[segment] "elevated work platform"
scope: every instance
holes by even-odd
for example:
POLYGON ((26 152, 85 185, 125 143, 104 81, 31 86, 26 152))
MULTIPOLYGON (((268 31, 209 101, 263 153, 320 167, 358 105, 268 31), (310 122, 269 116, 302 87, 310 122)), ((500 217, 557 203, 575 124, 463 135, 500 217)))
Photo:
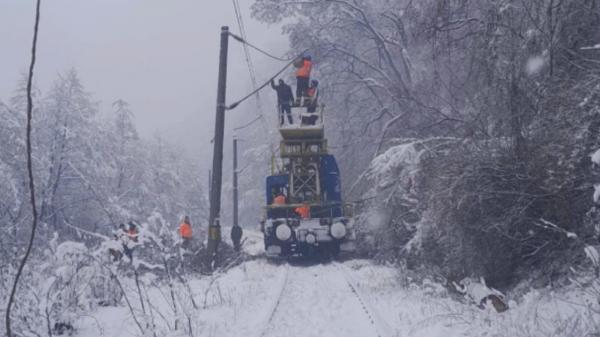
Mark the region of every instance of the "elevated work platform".
POLYGON ((284 121, 284 124, 279 126, 279 130, 282 137, 280 146, 281 169, 280 174, 285 174, 287 183, 277 189, 286 196, 288 202, 292 204, 306 202, 317 205, 322 202, 321 180, 320 167, 322 157, 327 155, 327 141, 324 136, 323 113, 324 106, 313 105, 309 102, 304 106, 298 106, 292 107, 290 116, 280 114, 278 122, 284 121), (289 116, 292 120, 291 124, 289 116))
POLYGON ((282 158, 297 157, 313 157, 327 154, 327 140, 322 138, 320 139, 294 139, 282 140, 280 144, 280 155, 282 158))
POLYGON ((324 131, 323 126, 296 126, 284 126, 279 129, 283 139, 322 139, 324 136, 324 131))
MULTIPOLYGON (((322 115, 323 113, 323 109, 320 105, 315 112, 310 113, 306 107, 291 107, 291 112, 294 123, 290 125, 288 124, 280 125, 279 130, 281 135, 284 140, 313 139, 324 139, 324 128, 322 115)), ((287 116, 283 116, 287 123, 287 116)))

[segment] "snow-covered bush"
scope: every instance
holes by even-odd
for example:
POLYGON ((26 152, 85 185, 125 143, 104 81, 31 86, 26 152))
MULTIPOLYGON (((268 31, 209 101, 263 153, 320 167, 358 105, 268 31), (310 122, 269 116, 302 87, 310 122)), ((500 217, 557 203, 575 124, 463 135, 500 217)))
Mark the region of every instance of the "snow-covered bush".
MULTIPOLYGON (((122 250, 122 244, 112 240, 112 232, 120 223, 137 222, 159 212, 165 216, 159 231, 151 221, 147 228, 161 240, 176 238, 176 222, 184 215, 189 215, 196 224, 200 224, 206 212, 206 202, 196 164, 158 136, 148 141, 138 136, 131 111, 125 101, 116 100, 113 113, 101 112, 98 104, 85 89, 76 72, 72 70, 60 75, 46 94, 34 89, 34 105, 32 139, 39 226, 33 252, 19 287, 12 317, 16 335, 48 335, 54 326, 67 334, 74 318, 99 306, 121 304, 124 292, 116 281, 125 275, 127 258, 119 265, 109 259, 108 248, 122 250)), ((6 103, 0 102, 0 182, 0 298, 6 298, 16 271, 17 257, 22 256, 31 221, 31 209, 27 184, 24 146, 25 112, 26 99, 24 87, 21 82, 15 95, 6 103)), ((140 272, 160 272, 155 268, 163 253, 141 241, 133 254, 139 259, 140 272)), ((176 253, 177 247, 171 242, 164 245, 176 253)), ((202 241, 202 233, 198 229, 198 241, 202 241)), ((1 304, 0 312, 6 308, 1 304)))
POLYGON ((41 289, 42 298, 45 303, 44 312, 53 327, 57 324, 72 325, 79 316, 85 314, 100 304, 110 302, 112 297, 114 304, 114 298, 119 298, 115 294, 116 290, 100 289, 98 285, 108 286, 104 281, 107 275, 94 253, 82 243, 66 241, 50 248, 46 253, 49 258, 40 265, 40 276, 45 276, 41 289))
POLYGON ((522 160, 520 165, 514 165, 516 159, 507 140, 487 141, 461 141, 457 139, 434 138, 422 141, 409 140, 399 145, 393 145, 374 160, 364 176, 371 188, 365 192, 365 199, 370 200, 361 216, 363 227, 370 229, 377 243, 373 245, 377 254, 386 258, 406 258, 410 266, 428 265, 437 267, 443 275, 455 281, 470 276, 484 276, 493 286, 505 286, 519 278, 520 270, 543 266, 552 271, 543 282, 552 282, 555 277, 552 273, 563 271, 572 255, 565 252, 582 250, 580 237, 592 236, 591 227, 585 224, 585 207, 591 207, 592 197, 573 193, 565 183, 572 181, 573 170, 568 169, 549 171, 541 168, 540 164, 544 159, 549 164, 552 156, 542 152, 533 154, 528 160, 522 160), (556 180, 562 180, 564 184, 556 185, 556 180))
POLYGON ((375 252, 375 257, 382 259, 389 259, 399 256, 416 232, 420 230, 416 225, 422 216, 417 197, 415 187, 416 180, 422 155, 427 151, 427 147, 440 140, 419 141, 407 140, 401 144, 393 146, 372 161, 371 165, 364 174, 364 179, 369 182, 370 187, 365 194, 366 203, 358 215, 357 222, 364 238, 358 241, 364 251, 373 253, 373 246, 380 247, 380 250, 375 252))
MULTIPOLYGON (((40 335, 52 335, 71 334, 74 330, 76 321, 99 306, 114 305, 120 304, 121 292, 108 270, 108 260, 104 258, 104 252, 98 249, 93 249, 80 242, 66 241, 60 242, 56 234, 53 239, 48 243, 48 247, 32 258, 31 265, 36 267, 26 269, 23 275, 23 280, 17 292, 17 299, 12 313, 13 323, 13 331, 17 336, 40 335)), ((12 284, 13 269, 9 268, 6 273, 0 273, 0 297, 5 298, 8 293, 8 286, 12 284)))
POLYGON ((264 22, 284 24, 295 55, 306 48, 315 62, 315 73, 325 94, 327 135, 341 166, 345 186, 351 185, 366 169, 368 184, 362 189, 351 187, 348 199, 361 202, 362 223, 378 228, 365 247, 383 257, 413 256, 412 261, 445 268, 444 274, 454 277, 486 275, 491 284, 507 284, 535 268, 547 282, 553 280, 574 256, 564 252, 582 252, 581 242, 590 241, 594 221, 587 221, 584 216, 592 206, 591 189, 596 182, 588 157, 599 147, 600 119, 600 65, 598 50, 586 48, 598 44, 598 19, 595 2, 538 0, 515 2, 477 1, 400 0, 283 2, 275 0, 255 0, 253 15, 264 22), (457 140, 421 153, 417 171, 410 187, 406 178, 415 166, 404 161, 423 150, 410 142, 425 147, 431 139, 447 137, 457 140), (399 145, 393 138, 410 140, 399 145))

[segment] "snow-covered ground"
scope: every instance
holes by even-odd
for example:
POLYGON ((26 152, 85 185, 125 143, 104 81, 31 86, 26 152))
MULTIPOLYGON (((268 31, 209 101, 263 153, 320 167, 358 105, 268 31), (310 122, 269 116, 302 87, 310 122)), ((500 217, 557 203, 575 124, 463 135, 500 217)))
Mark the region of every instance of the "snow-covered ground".
MULTIPOLYGON (((471 304, 452 299, 444 288, 433 282, 412 283, 394 267, 377 265, 368 260, 353 260, 344 262, 276 264, 259 258, 239 265, 220 275, 189 280, 189 288, 180 284, 175 286, 175 311, 169 288, 165 285, 150 286, 152 280, 144 279, 142 288, 151 300, 145 304, 146 316, 142 315, 140 300, 135 296, 133 281, 129 285, 130 301, 135 308, 136 317, 142 327, 155 325, 161 332, 156 336, 316 336, 320 337, 333 336, 403 336, 426 337, 474 336, 586 336, 600 327, 597 301, 591 292, 587 293, 575 287, 559 292, 545 291, 532 291, 518 302, 512 301, 510 310, 500 314, 491 310, 482 310, 471 304)), ((86 337, 104 336, 125 337, 142 335, 126 306, 101 308, 89 316, 81 318, 77 324, 77 336, 86 337)))

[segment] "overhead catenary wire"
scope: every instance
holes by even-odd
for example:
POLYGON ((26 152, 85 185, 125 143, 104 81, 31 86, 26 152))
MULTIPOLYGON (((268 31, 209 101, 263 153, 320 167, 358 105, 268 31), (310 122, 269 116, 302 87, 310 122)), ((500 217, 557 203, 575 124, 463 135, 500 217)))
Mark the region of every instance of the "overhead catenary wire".
MULTIPOLYGON (((271 134, 272 130, 268 126, 267 119, 264 114, 262 106, 259 91, 263 88, 271 81, 285 70, 290 65, 288 64, 279 72, 261 86, 257 88, 256 74, 248 46, 259 52, 273 59, 284 62, 293 61, 295 58, 289 59, 278 57, 248 42, 243 18, 238 0, 232 0, 236 18, 239 28, 241 37, 229 32, 229 35, 239 42, 243 44, 243 48, 248 68, 254 91, 245 97, 232 104, 228 107, 225 108, 229 110, 236 108, 239 104, 253 95, 256 94, 256 102, 258 110, 258 116, 254 119, 246 124, 233 129, 235 133, 252 125, 259 120, 263 122, 261 124, 266 134, 271 134)), ((274 158, 276 152, 275 145, 269 136, 269 141, 272 158, 274 158)))
MULTIPOLYGON (((246 40, 247 38, 245 27, 238 0, 232 0, 233 5, 236 18, 242 39, 246 40)), ((254 87, 257 85, 256 74, 250 53, 249 52, 247 44, 243 43, 243 48, 250 76, 254 87)), ((261 102, 257 102, 259 106, 261 102)))
POLYGON ((241 126, 235 128, 232 130, 237 131, 243 129, 250 126, 256 122, 257 121, 263 118, 262 114, 261 114, 256 117, 256 118, 249 122, 241 126))
POLYGON ((272 76, 260 86, 245 96, 230 105, 226 106, 226 110, 231 110, 235 108, 241 103, 254 95, 269 84, 274 78, 278 76, 286 70, 293 63, 296 58, 302 55, 307 51, 303 50, 297 57, 292 58, 292 60, 287 63, 284 67, 272 76))
MULTIPOLYGON (((262 120, 261 124, 265 132, 268 132, 269 130, 264 114, 261 98, 259 93, 256 94, 257 115, 261 118, 258 118, 249 123, 244 126, 238 127, 233 130, 238 131, 248 127, 258 120, 262 120)), ((250 77, 252 83, 252 87, 254 90, 258 86, 258 82, 256 79, 256 73, 248 47, 248 45, 242 42, 246 62, 247 64, 250 77)), ((238 0, 232 0, 234 11, 242 39, 246 41, 247 36, 244 23, 243 18, 238 0)))
MULTIPOLYGON (((235 13, 241 36, 241 40, 235 35, 233 35, 235 40, 242 43, 245 57, 254 90, 258 85, 256 78, 256 74, 249 49, 249 45, 247 42, 247 36, 240 7, 238 0, 232 0, 235 13)), ((245 128, 249 127, 259 120, 262 122, 261 125, 264 130, 264 132, 270 135, 272 131, 269 127, 264 112, 259 92, 257 90, 256 97, 257 113, 258 117, 243 126, 234 129, 234 134, 245 128)), ((272 158, 274 158, 276 151, 272 137, 267 137, 272 158)))
POLYGON ((243 38, 236 35, 232 33, 229 33, 233 38, 246 45, 267 56, 276 60, 284 62, 290 61, 294 59, 293 57, 292 59, 286 58, 288 59, 275 56, 260 48, 250 43, 243 38))

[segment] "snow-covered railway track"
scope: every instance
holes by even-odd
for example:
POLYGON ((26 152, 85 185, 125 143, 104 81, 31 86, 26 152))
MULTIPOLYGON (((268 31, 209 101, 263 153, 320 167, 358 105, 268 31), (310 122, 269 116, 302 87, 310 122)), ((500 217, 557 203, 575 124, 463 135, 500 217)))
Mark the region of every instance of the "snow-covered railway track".
POLYGON ((369 321, 376 331, 378 337, 391 337, 396 336, 390 327, 381 316, 375 307, 368 301, 367 297, 362 294, 355 280, 348 269, 348 267, 343 264, 335 262, 334 265, 340 272, 343 276, 349 288, 360 304, 362 309, 368 318, 369 321))
POLYGON ((255 336, 265 337, 286 335, 293 336, 308 336, 323 337, 332 336, 391 337, 390 330, 360 291, 352 277, 351 272, 343 264, 331 263, 331 264, 307 266, 286 266, 284 281, 277 294, 273 299, 273 305, 268 309, 269 315, 265 322, 264 327, 255 336))
POLYGON ((274 317, 281 302, 286 286, 288 282, 289 272, 289 265, 285 264, 285 271, 280 283, 279 284, 278 290, 275 294, 274 300, 272 301, 268 311, 267 310, 268 315, 265 318, 261 330, 257 331, 255 336, 262 337, 266 335, 267 329, 271 323, 274 317))

